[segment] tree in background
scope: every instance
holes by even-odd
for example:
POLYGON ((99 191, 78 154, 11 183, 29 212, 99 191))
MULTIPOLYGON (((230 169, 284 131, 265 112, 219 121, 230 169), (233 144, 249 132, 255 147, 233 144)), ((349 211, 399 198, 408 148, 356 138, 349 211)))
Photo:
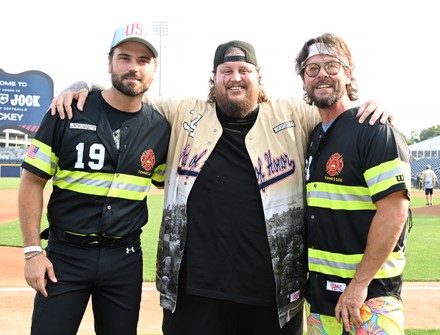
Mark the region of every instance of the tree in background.
POLYGON ((423 129, 420 134, 420 141, 423 141, 440 135, 440 125, 437 125, 432 127, 423 129))
POLYGON ((411 135, 410 139, 405 138, 407 142, 408 145, 427 140, 434 137, 440 136, 440 124, 438 125, 427 128, 421 130, 420 134, 419 135, 418 131, 414 129, 411 133, 411 135))

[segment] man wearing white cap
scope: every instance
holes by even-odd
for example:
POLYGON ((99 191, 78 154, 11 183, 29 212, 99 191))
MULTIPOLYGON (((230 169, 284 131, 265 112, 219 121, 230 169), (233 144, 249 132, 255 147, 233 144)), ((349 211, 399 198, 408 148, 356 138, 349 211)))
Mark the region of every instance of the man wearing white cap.
POLYGON ((358 109, 353 103, 357 98, 358 89, 353 74, 354 66, 350 50, 342 39, 332 34, 325 34, 307 41, 296 58, 296 68, 303 81, 305 93, 304 99, 308 104, 317 106, 322 120, 310 135, 306 161, 306 216, 309 273, 305 296, 308 333, 324 335, 357 334, 404 334, 401 294, 402 274, 405 264, 406 236, 409 224, 408 215, 410 184, 409 150, 403 137, 389 123, 370 126, 358 123, 356 116, 358 109))
MULTIPOLYGON (((157 51, 150 41, 145 25, 135 23, 116 29, 108 56, 108 71, 111 75, 112 85, 109 89, 91 94, 82 113, 78 113, 70 120, 63 120, 46 115, 29 149, 23 165, 23 173, 19 194, 19 207, 25 257, 25 277, 28 284, 37 291, 32 319, 31 335, 59 335, 76 334, 90 297, 92 301, 96 335, 136 335, 141 297, 143 260, 140 239, 141 229, 148 222, 147 194, 152 184, 163 187, 166 157, 171 127, 158 112, 142 102, 143 96, 152 83, 157 66, 157 51), (50 178, 54 184, 47 211, 49 227, 44 233, 48 234, 48 246, 44 252, 41 247, 40 234, 40 222, 43 209, 43 189, 50 178)), ((77 109, 75 101, 70 107, 77 109)))
POLYGON ((423 185, 425 193, 426 199, 426 205, 428 206, 432 206, 433 204, 433 193, 434 187, 437 183, 437 177, 433 170, 431 169, 431 165, 427 163, 426 169, 422 172, 421 179, 421 184, 423 185))

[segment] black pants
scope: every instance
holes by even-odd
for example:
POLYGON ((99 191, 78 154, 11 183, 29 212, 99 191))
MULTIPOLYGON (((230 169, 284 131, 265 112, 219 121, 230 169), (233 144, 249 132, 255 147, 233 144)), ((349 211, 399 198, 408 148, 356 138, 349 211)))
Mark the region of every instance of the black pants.
POLYGON ((164 309, 162 329, 164 335, 262 335, 303 335, 303 312, 299 313, 281 329, 279 325, 276 307, 256 306, 236 303, 228 301, 207 298, 183 294, 179 294, 176 311, 173 314, 170 310, 164 309))
POLYGON ((47 287, 48 297, 46 298, 39 293, 36 294, 32 319, 31 335, 76 335, 90 297, 92 302, 96 334, 105 335, 131 335, 137 334, 137 326, 139 315, 142 287, 142 254, 139 235, 132 240, 110 247, 94 247, 80 246, 64 241, 49 237, 49 242, 46 250, 49 259, 53 264, 58 283, 54 283, 48 280, 47 287))

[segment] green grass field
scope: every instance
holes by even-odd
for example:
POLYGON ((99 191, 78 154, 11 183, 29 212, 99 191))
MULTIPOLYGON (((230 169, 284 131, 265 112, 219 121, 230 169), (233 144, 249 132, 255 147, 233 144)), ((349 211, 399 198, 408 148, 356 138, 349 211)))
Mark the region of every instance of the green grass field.
MULTIPOLYGON (((155 269, 156 253, 163 203, 163 195, 153 195, 148 198, 149 212, 149 223, 144 227, 141 241, 143 250, 144 266, 144 274, 143 272, 144 281, 151 282, 155 281, 155 269)), ((18 219, 4 224, 0 224, 0 246, 5 246, 22 247, 22 240, 20 228, 18 219)), ((11 189, 18 188, 19 184, 19 178, 0 178, 0 189, 11 189)), ((41 225, 42 230, 48 226, 47 221, 44 214, 43 216, 41 225)), ((46 246, 46 241, 42 240, 43 247, 46 246)), ((51 188, 51 185, 46 186, 51 188)))
MULTIPOLYGON (((407 253, 407 263, 404 274, 404 281, 440 281, 440 257, 427 257, 427 255, 440 255, 440 223, 439 217, 429 216, 413 215, 413 227, 408 236, 407 253)), ((149 222, 145 227, 142 236, 142 241, 144 256, 144 281, 151 282, 155 280, 155 266, 157 243, 161 217, 163 201, 163 195, 151 195, 148 200, 150 211, 150 218, 149 222)), ((0 245, 5 246, 13 246, 22 247, 22 242, 19 224, 18 220, 0 225, 0 245)), ((19 178, 0 178, 0 189, 17 188, 19 183, 19 178)), ((440 329, 427 330, 411 329, 405 331, 405 335, 429 335, 440 334, 440 329)), ((412 197, 411 204, 412 209, 426 205, 424 196, 412 197)), ((42 227, 47 227, 47 221, 43 219, 42 227)))
MULTIPOLYGON (((439 217, 427 216, 413 215, 413 227, 408 236, 407 255, 407 263, 404 274, 405 281, 440 281, 440 257, 427 257, 427 255, 440 255, 440 226, 439 217)), ((155 281, 155 267, 156 253, 163 201, 163 195, 152 195, 148 199, 150 218, 149 223, 144 227, 144 231, 142 235, 142 243, 144 254, 144 281, 155 281)), ((0 225, 0 245, 22 247, 22 242, 18 220, 0 225)), ((13 188, 17 188, 19 184, 19 178, 0 178, 0 189, 13 188)), ((412 197, 411 204, 412 208, 420 207, 425 205, 425 200, 423 196, 412 197)), ((43 217, 42 227, 47 227, 47 221, 43 217)))

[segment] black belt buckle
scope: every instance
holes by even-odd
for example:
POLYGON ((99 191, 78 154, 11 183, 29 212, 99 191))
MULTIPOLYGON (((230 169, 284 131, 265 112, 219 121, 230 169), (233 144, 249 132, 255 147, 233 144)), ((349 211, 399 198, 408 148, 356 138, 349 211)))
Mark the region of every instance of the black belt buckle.
POLYGON ((82 239, 81 243, 84 245, 86 245, 92 247, 96 246, 97 247, 102 246, 102 237, 96 236, 84 236, 82 239))
POLYGON ((109 247, 113 246, 118 243, 121 239, 122 238, 116 238, 101 236, 88 235, 82 236, 75 235, 67 232, 64 233, 64 234, 68 241, 78 245, 89 247, 109 247))
POLYGON ((102 236, 84 236, 82 240, 82 244, 85 245, 92 247, 108 247, 112 246, 118 242, 121 239, 102 236))

